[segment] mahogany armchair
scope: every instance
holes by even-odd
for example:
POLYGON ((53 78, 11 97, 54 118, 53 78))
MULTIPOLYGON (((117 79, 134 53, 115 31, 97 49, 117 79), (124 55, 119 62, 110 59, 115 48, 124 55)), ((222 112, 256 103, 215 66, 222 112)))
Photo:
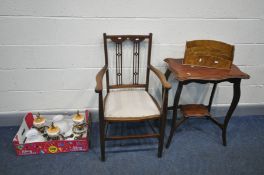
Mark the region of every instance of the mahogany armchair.
POLYGON ((152 34, 146 35, 108 35, 104 33, 103 35, 105 59, 105 65, 98 73, 96 77, 96 86, 95 90, 99 95, 99 120, 100 138, 101 160, 105 161, 105 141, 114 140, 149 138, 158 138, 158 157, 162 156, 165 126, 167 111, 168 91, 171 87, 170 83, 168 83, 164 75, 157 69, 151 65, 151 56, 152 34), (108 136, 106 126, 113 123, 120 122, 137 122, 154 121, 159 119, 159 131, 155 133, 147 133, 138 135, 114 136, 108 136), (159 79, 163 87, 161 107, 154 97, 150 95, 149 90, 150 71, 152 71, 159 79), (103 96, 103 85, 104 75, 106 82, 106 97, 103 96), (131 62, 132 66, 126 64, 131 62), (144 77, 145 78, 140 78, 139 74, 144 77), (145 66, 141 65, 145 61, 145 66), (131 53, 130 60, 128 58, 131 53), (114 74, 114 78, 110 77, 114 74), (147 57, 144 59, 140 57, 147 57))

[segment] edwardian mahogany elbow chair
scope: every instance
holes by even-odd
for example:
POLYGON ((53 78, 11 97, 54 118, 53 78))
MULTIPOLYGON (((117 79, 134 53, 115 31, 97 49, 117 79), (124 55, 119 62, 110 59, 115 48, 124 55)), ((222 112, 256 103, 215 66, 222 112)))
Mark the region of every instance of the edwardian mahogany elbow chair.
POLYGON ((239 101, 240 95, 240 85, 241 79, 248 79, 250 76, 240 71, 238 67, 232 64, 233 60, 234 52, 234 46, 229 44, 218 41, 210 40, 194 40, 186 43, 186 48, 185 52, 184 59, 176 59, 168 58, 164 60, 168 64, 168 68, 165 74, 167 79, 172 72, 178 82, 178 87, 174 98, 174 102, 173 106, 168 108, 169 110, 173 110, 173 117, 170 134, 166 146, 168 148, 170 144, 175 130, 187 119, 193 117, 207 117, 214 123, 222 129, 222 135, 223 145, 226 145, 226 132, 229 121, 239 101), (229 109, 227 113, 223 123, 218 122, 211 114, 210 111, 217 85, 219 83, 225 81, 229 82, 233 84, 233 98, 229 109), (205 84, 206 83, 212 83, 213 85, 208 105, 200 104, 195 104, 179 105, 179 100, 183 86, 193 82, 205 84), (184 117, 177 121, 177 109, 179 108, 182 113, 184 117))
POLYGON ((105 65, 98 73, 96 77, 96 82, 97 84, 95 90, 99 95, 99 118, 100 136, 101 160, 105 161, 105 141, 114 140, 145 138, 158 138, 158 157, 162 156, 167 107, 168 91, 171 86, 166 80, 165 76, 157 69, 151 65, 151 56, 152 34, 146 35, 108 35, 103 33, 105 60, 105 65), (159 120, 159 131, 155 133, 147 133, 139 135, 133 135, 121 136, 122 132, 119 136, 108 136, 106 126, 116 122, 139 122, 150 121, 159 120), (149 90, 149 85, 150 71, 156 75, 162 84, 163 88, 162 106, 159 105, 153 96, 150 95, 149 90), (103 95, 103 79, 104 75, 106 82, 106 95, 104 99, 103 95), (111 78, 111 73, 114 74, 115 78, 111 78), (146 65, 142 65, 145 61, 146 65), (132 63, 129 67, 128 63, 132 63), (140 78, 141 74, 144 78, 140 78), (130 71, 131 75, 128 74, 130 71))

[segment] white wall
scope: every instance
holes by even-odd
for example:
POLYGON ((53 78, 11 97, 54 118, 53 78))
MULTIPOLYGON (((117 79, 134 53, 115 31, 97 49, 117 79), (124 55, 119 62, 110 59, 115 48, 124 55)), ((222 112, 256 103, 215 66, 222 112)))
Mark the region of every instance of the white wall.
MULTIPOLYGON (((224 0, 220 1, 208 0, 169 0, 165 1, 151 0, 47 0, 0 0, 0 113, 6 113, 32 111, 51 111, 89 108, 90 109, 97 109, 97 95, 94 91, 95 83, 95 75, 104 62, 102 42, 102 33, 117 34, 144 34, 153 33, 153 64, 164 71, 166 66, 163 62, 164 57, 183 57, 185 40, 202 39, 209 39, 220 40, 235 45, 235 63, 244 71, 251 75, 251 80, 242 80, 242 93, 240 104, 245 105, 264 104, 264 97, 263 88, 264 80, 263 76, 264 72, 264 0, 224 0)), ((184 90, 185 94, 181 102, 198 101, 203 101, 201 93, 206 93, 207 85, 203 91, 201 86, 191 85, 184 90), (195 93, 194 97, 190 95, 192 89, 195 93)), ((229 105, 232 88, 229 83, 224 83, 217 89, 215 105, 229 105)))

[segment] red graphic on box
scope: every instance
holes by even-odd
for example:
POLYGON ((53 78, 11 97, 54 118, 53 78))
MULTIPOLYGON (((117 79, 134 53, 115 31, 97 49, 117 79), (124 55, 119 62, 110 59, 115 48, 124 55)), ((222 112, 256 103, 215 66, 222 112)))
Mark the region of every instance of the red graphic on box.
MULTIPOLYGON (((85 135, 84 137, 79 140, 53 140, 44 142, 40 142, 28 143, 19 142, 19 137, 24 134, 26 130, 30 129, 33 125, 33 121, 34 119, 32 113, 28 113, 24 118, 23 122, 18 132, 14 138, 13 140, 13 144, 16 151, 17 155, 24 155, 45 154, 53 154, 66 152, 87 151, 88 151, 89 147, 89 134, 85 135), (26 127, 24 128, 21 127, 26 127)), ((90 122, 89 113, 90 112, 86 111, 85 110, 86 122, 90 122)), ((88 134, 90 129, 88 125, 88 134)))

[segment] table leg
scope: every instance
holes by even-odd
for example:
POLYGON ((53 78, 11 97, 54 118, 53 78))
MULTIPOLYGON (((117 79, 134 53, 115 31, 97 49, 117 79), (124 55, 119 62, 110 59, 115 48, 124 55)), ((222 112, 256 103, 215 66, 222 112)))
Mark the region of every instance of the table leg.
POLYGON ((239 101, 241 92, 240 87, 240 85, 241 79, 235 79, 233 83, 233 98, 230 106, 225 118, 222 131, 222 135, 223 145, 226 146, 226 132, 229 120, 230 120, 233 113, 239 101))
POLYGON ((170 133, 166 146, 167 149, 170 146, 171 140, 173 136, 174 132, 177 127, 176 128, 177 122, 176 124, 177 116, 177 111, 180 97, 183 86, 183 83, 181 82, 179 82, 178 85, 174 100, 173 109, 173 115, 171 127, 170 133))
POLYGON ((217 83, 214 83, 213 87, 209 101, 208 108, 208 112, 212 111, 211 110, 211 108, 213 100, 215 93, 217 85, 217 83))

